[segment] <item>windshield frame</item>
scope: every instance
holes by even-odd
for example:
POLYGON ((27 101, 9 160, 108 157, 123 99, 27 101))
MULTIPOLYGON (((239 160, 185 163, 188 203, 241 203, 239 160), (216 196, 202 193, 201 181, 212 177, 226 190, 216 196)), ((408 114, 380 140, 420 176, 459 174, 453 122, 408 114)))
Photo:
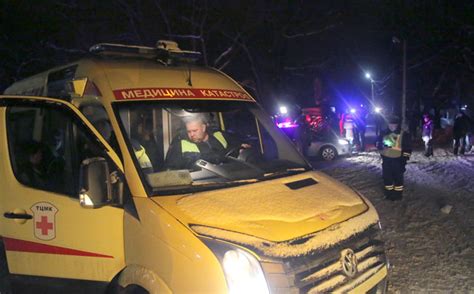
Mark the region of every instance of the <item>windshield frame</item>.
MULTIPOLYGON (((237 186, 250 184, 262 181, 284 177, 312 170, 312 167, 303 155, 300 154, 296 149, 290 138, 278 129, 269 116, 259 104, 253 101, 215 100, 203 100, 193 101, 184 99, 164 100, 143 100, 112 102, 112 108, 131 158, 134 164, 134 169, 138 174, 148 197, 159 196, 167 196, 206 191, 237 186), (224 182, 210 182, 206 184, 201 183, 196 185, 169 186, 158 189, 151 186, 146 179, 146 175, 140 166, 136 156, 133 156, 134 152, 129 134, 122 120, 120 112, 124 107, 130 109, 138 105, 159 105, 161 109, 176 107, 180 107, 179 103, 191 103, 202 104, 203 102, 218 103, 247 104, 248 110, 252 109, 259 112, 258 120, 266 120, 266 124, 271 124, 273 129, 278 132, 281 139, 292 146, 291 148, 301 161, 301 166, 294 168, 289 168, 285 171, 273 172, 260 178, 239 180, 235 180, 224 182)), ((212 112, 213 108, 207 111, 212 112)), ((251 113, 256 117, 258 115, 251 113)))

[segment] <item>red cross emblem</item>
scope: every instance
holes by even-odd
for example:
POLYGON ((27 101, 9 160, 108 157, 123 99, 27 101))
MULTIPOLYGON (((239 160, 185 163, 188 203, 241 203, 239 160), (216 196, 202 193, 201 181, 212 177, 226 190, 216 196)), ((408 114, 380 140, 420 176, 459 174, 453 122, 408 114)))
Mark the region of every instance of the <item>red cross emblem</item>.
POLYGON ((55 238, 56 230, 56 226, 55 217, 58 210, 53 204, 46 202, 39 202, 34 204, 31 208, 34 216, 34 236, 41 240, 51 240, 55 238))
POLYGON ((53 223, 49 222, 47 216, 41 216, 41 220, 40 222, 36 222, 36 228, 41 230, 41 234, 44 235, 48 235, 48 231, 53 229, 53 223))

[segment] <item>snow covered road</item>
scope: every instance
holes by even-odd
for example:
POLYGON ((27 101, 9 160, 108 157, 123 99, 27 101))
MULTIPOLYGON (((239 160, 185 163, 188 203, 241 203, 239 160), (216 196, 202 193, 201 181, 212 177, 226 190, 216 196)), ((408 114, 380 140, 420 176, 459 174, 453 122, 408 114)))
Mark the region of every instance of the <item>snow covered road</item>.
POLYGON ((405 174, 405 184, 404 199, 399 202, 388 201, 383 199, 381 168, 381 160, 378 152, 365 152, 328 163, 319 161, 313 162, 313 167, 330 175, 359 191, 373 202, 378 210, 384 231, 387 255, 391 264, 389 280, 389 293, 474 293, 474 153, 459 157, 454 156, 448 149, 435 149, 435 157, 425 158, 420 151, 413 153, 405 174))

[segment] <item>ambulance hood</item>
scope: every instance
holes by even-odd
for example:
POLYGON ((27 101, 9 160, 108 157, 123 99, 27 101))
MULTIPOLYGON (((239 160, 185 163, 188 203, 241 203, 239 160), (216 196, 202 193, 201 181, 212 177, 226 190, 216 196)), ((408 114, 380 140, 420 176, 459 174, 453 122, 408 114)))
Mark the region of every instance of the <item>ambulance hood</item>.
POLYGON ((153 197, 152 199, 193 230, 197 234, 257 247, 262 246, 267 247, 271 244, 281 244, 288 241, 315 236, 321 231, 333 231, 332 235, 325 233, 323 238, 319 237, 314 239, 324 245, 344 239, 362 230, 378 221, 378 216, 370 204, 346 186, 320 172, 307 172, 302 174, 225 189, 203 192, 182 196, 153 197))

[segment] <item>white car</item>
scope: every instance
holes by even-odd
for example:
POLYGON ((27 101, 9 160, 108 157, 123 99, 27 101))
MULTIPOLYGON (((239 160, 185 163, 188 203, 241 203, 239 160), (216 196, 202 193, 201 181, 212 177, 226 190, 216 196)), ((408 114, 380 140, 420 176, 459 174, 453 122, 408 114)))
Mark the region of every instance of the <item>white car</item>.
POLYGON ((341 137, 336 135, 316 135, 312 138, 310 146, 306 149, 306 155, 309 157, 318 157, 326 161, 330 161, 335 159, 339 156, 350 155, 352 152, 352 146, 347 139, 341 137))

